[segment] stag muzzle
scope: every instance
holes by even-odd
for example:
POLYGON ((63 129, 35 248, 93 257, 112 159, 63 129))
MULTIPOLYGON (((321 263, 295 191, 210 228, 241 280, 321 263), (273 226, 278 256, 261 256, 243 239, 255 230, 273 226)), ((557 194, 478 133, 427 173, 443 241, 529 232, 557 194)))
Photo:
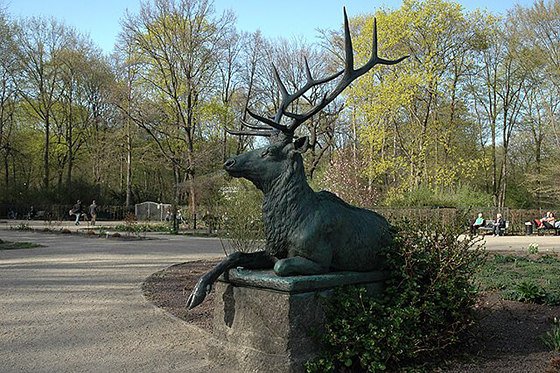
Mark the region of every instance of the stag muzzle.
POLYGON ((224 169, 230 176, 235 177, 241 177, 244 175, 238 170, 236 170, 236 166, 238 166, 238 164, 237 157, 231 157, 224 163, 223 167, 224 169))
POLYGON ((235 164, 236 162, 235 158, 230 158, 225 162, 223 168, 227 171, 232 168, 235 164))

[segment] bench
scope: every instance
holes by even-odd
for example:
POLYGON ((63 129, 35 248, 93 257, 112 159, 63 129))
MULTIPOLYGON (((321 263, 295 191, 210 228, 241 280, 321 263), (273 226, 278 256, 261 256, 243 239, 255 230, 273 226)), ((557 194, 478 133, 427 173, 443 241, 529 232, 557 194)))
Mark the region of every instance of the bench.
POLYGON ((548 231, 554 231, 554 235, 558 236, 559 234, 560 236, 560 227, 545 227, 544 225, 540 227, 537 227, 536 231, 538 235, 543 234, 543 235, 548 231))
POLYGON ((28 213, 23 217, 28 220, 35 219, 44 219, 46 216, 46 211, 42 210, 36 212, 32 218, 30 213, 28 213))
MULTIPOLYGON (((495 220, 486 220, 484 221, 484 225, 477 228, 477 233, 480 229, 480 231, 487 231, 492 232, 494 227, 493 223, 494 225, 495 220)), ((505 227, 501 227, 500 230, 500 235, 504 235, 508 229, 509 227, 509 221, 505 221, 505 227)))

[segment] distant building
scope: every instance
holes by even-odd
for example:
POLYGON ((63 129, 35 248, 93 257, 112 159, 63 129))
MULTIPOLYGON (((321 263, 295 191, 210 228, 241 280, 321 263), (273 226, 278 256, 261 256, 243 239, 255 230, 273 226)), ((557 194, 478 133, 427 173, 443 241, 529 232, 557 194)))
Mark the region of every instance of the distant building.
POLYGON ((152 202, 147 201, 147 202, 140 203, 135 205, 135 213, 137 221, 164 221, 168 210, 171 210, 172 206, 171 204, 160 203, 152 202))

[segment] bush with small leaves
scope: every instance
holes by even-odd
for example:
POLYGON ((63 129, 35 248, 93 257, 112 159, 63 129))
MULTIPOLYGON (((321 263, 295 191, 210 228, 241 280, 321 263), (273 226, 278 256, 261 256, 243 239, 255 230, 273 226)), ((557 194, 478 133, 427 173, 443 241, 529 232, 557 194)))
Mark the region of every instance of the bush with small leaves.
POLYGON ((324 333, 319 337, 325 352, 320 358, 306 365, 308 372, 321 372, 406 370, 415 369, 438 355, 448 347, 458 342, 466 329, 474 323, 473 309, 478 295, 476 286, 472 280, 475 272, 484 260, 485 254, 477 244, 479 240, 475 238, 458 239, 461 226, 436 224, 427 227, 404 222, 394 231, 394 245, 386 252, 386 259, 393 272, 393 276, 383 294, 375 297, 366 297, 365 289, 353 287, 338 289, 327 303, 327 320, 324 333))
POLYGON ((258 190, 249 182, 245 180, 235 180, 231 182, 232 191, 223 201, 221 217, 222 225, 223 229, 220 235, 220 241, 225 254, 227 255, 233 252, 253 252, 263 250, 265 245, 265 240, 264 229, 262 219, 262 193, 258 190))

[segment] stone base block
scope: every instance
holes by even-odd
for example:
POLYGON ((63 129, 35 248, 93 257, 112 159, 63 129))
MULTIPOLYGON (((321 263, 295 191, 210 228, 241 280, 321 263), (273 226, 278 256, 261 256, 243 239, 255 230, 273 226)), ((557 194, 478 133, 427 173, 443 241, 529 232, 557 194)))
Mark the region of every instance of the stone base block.
POLYGON ((351 272, 343 272, 312 276, 278 277, 271 271, 253 271, 238 269, 232 269, 215 285, 214 338, 208 345, 210 361, 224 371, 247 372, 304 372, 304 363, 318 356, 320 349, 312 333, 323 329, 325 318, 322 298, 330 296, 334 287, 347 284, 365 285, 371 293, 377 293, 383 290, 388 273, 379 271, 363 273, 351 272))

